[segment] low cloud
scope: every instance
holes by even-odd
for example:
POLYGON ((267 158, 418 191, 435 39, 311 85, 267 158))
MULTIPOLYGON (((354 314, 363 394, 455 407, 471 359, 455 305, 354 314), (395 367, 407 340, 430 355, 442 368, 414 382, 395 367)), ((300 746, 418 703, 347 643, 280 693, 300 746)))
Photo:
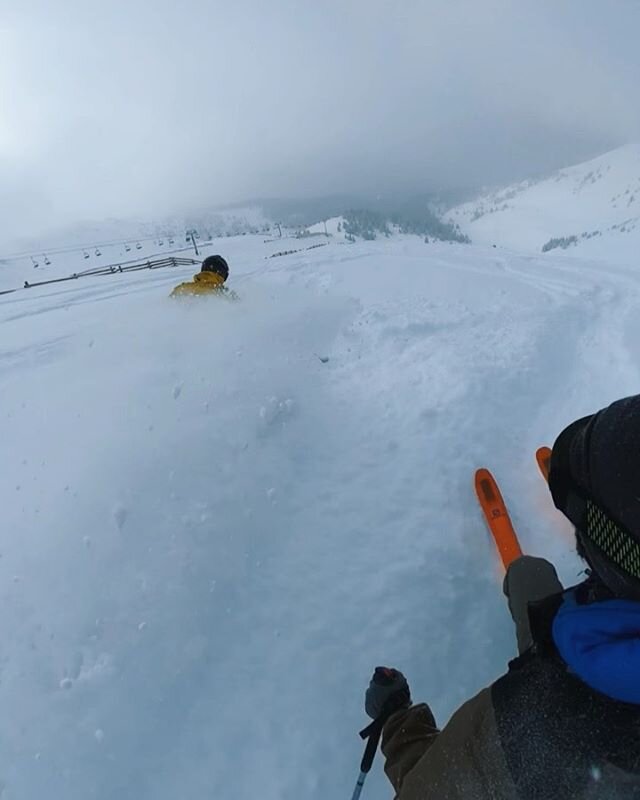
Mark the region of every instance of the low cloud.
POLYGON ((198 0, 95 3, 63 0, 56 4, 8 0, 10 7, 0 28, 0 186, 1 236, 43 229, 83 218, 137 214, 147 216, 259 196, 363 192, 427 191, 507 181, 576 161, 640 136, 640 109, 635 102, 640 71, 640 58, 634 40, 640 21, 640 7, 624 0, 612 6, 589 0, 548 1, 466 0, 327 0, 323 3, 198 0))

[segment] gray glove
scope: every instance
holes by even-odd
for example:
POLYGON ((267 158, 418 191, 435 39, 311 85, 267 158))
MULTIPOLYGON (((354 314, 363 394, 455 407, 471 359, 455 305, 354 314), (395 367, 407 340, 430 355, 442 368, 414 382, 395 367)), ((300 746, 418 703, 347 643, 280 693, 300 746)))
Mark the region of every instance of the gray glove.
POLYGON ((410 690, 404 675, 396 669, 384 667, 376 667, 365 697, 365 710, 368 716, 374 719, 382 717, 388 717, 396 711, 411 706, 410 690))

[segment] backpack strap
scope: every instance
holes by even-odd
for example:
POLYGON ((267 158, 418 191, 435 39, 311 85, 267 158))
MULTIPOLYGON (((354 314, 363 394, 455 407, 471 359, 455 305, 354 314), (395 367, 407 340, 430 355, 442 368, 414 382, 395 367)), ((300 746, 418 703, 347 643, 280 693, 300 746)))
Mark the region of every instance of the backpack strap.
POLYGON ((595 576, 588 573, 587 579, 577 585, 558 593, 549 596, 542 600, 529 603, 528 613, 533 644, 526 652, 509 662, 509 670, 521 668, 529 663, 533 659, 552 659, 559 663, 564 664, 557 650, 553 637, 553 621, 567 595, 572 594, 578 605, 588 605, 592 603, 610 599, 614 597, 611 591, 595 576))
POLYGON ((529 604, 528 611, 530 627, 533 643, 531 647, 523 653, 509 662, 508 667, 509 671, 521 669, 529 665, 533 660, 546 659, 560 660, 553 640, 552 631, 553 621, 560 607, 567 592, 563 591, 543 599, 529 604))

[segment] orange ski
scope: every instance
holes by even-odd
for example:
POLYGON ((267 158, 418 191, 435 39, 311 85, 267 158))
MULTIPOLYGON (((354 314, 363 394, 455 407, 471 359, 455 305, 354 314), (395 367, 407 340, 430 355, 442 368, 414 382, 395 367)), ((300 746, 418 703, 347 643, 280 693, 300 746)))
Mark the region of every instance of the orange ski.
POLYGON ((475 476, 475 488, 477 496, 504 567, 507 568, 511 562, 522 555, 522 551, 507 509, 497 484, 489 470, 483 468, 476 471, 475 476))
POLYGON ((548 482, 549 477, 551 454, 551 450, 549 447, 543 446, 536 451, 536 460, 539 468, 545 480, 548 482))

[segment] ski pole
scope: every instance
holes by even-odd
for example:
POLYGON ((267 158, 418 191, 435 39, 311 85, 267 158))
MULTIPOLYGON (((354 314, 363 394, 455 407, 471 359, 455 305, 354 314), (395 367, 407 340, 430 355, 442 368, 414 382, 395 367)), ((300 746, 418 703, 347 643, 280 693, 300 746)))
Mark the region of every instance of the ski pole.
POLYGON ((380 739, 384 724, 389 715, 385 713, 379 717, 359 734, 362 739, 366 739, 367 743, 361 763, 359 776, 352 796, 352 800, 359 800, 365 781, 366 777, 372 766, 380 739))

